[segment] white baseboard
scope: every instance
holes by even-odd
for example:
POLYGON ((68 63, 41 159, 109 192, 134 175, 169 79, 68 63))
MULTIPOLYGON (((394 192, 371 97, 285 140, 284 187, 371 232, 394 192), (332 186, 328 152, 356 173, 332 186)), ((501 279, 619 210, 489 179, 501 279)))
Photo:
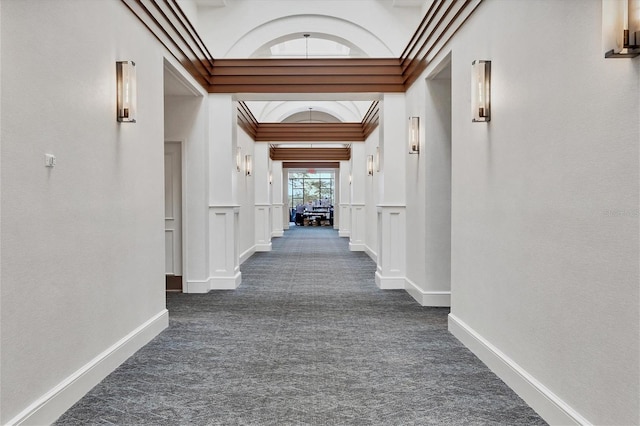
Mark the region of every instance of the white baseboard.
POLYGON ((506 355, 453 314, 449 314, 448 321, 448 330, 480 359, 546 421, 550 424, 565 425, 592 425, 586 419, 506 355))
POLYGON ((276 238, 281 237, 284 235, 284 230, 273 230, 271 236, 276 238))
POLYGON ((253 246, 251 247, 240 255, 239 262, 241 264, 243 263, 256 252, 256 248, 257 247, 253 246))
POLYGON ((341 237, 350 237, 350 231, 348 230, 339 230, 338 234, 340 238, 341 237))
POLYGON ((267 252, 272 250, 272 244, 270 241, 269 243, 261 244, 256 244, 255 247, 255 251, 258 252, 267 252))
POLYGON ((381 275, 379 271, 376 271, 375 276, 375 281, 378 288, 386 290, 396 290, 400 289, 405 290, 405 277, 385 277, 381 275))
POLYGON ((425 291, 420 288, 408 278, 405 278, 405 289, 421 306, 432 307, 451 307, 451 291, 425 291))
POLYGON ((237 271, 234 276, 227 277, 223 276, 219 277, 210 277, 210 290, 234 290, 240 286, 241 280, 241 272, 237 271))
POLYGON ((203 281, 199 281, 189 280, 191 281, 186 281, 183 290, 184 293, 206 293, 210 291, 210 284, 209 280, 203 281))
POLYGON ((377 253, 372 250, 371 248, 365 245, 365 251, 373 261, 377 263, 377 253))
POLYGON ((12 419, 8 421, 5 425, 39 425, 52 423, 95 386, 138 350, 144 346, 168 326, 168 311, 164 309, 128 334, 61 382, 26 408, 12 419))
POLYGON ((363 243, 354 243, 350 242, 349 245, 349 250, 352 251, 366 251, 366 245, 363 243))

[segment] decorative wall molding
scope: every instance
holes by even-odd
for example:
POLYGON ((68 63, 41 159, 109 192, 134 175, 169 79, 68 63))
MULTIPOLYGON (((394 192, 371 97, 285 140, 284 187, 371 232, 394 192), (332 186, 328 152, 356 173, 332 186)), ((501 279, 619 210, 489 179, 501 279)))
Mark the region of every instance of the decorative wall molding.
POLYGON ((392 205, 386 204, 377 206, 378 214, 377 213, 378 246, 377 269, 375 275, 375 281, 378 287, 382 289, 405 289, 406 261, 406 207, 403 205, 392 205))
POLYGON ((453 314, 448 315, 448 330, 479 358, 545 420, 550 424, 567 425, 582 425, 586 426, 592 424, 515 362, 464 322, 453 314))
MULTIPOLYGON (((210 234, 208 239, 209 273, 209 290, 225 290, 237 288, 241 282, 241 275, 238 251, 239 237, 239 217, 240 207, 236 205, 210 205, 208 219, 210 234)), ((205 291, 205 286, 198 287, 189 285, 187 291, 205 291)))
POLYGON ((162 331, 168 327, 168 311, 165 309, 156 314, 76 371, 35 401, 24 410, 5 424, 9 425, 30 424, 51 424, 89 391, 138 350, 144 346, 162 331))
POLYGON ((254 206, 254 213, 255 251, 271 251, 272 247, 271 236, 271 204, 255 203, 254 206))

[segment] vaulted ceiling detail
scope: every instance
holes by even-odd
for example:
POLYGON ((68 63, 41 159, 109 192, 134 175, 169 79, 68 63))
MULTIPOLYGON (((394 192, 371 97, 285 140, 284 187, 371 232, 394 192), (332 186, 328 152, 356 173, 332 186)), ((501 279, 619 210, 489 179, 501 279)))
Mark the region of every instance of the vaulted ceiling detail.
POLYGON ((172 54, 209 93, 354 93, 377 92, 404 92, 415 81, 426 66, 443 48, 448 41, 483 0, 434 0, 400 58, 294 59, 214 59, 184 12, 175 0, 122 0, 172 54))
POLYGON ((259 123, 244 102, 238 102, 237 124, 257 142, 364 142, 371 133, 379 125, 379 101, 374 101, 360 123, 341 122, 335 123, 259 123))

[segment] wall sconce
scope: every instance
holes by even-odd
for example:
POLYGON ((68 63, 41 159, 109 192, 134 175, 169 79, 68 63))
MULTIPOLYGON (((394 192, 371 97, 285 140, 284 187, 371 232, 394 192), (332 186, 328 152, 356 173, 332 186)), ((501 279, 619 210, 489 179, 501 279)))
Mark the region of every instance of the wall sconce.
POLYGON ((236 164, 236 168, 237 172, 240 172, 242 168, 242 149, 241 147, 237 147, 236 150, 236 160, 235 158, 236 164))
POLYGON ((352 183, 352 175, 350 172, 349 177, 349 185, 353 184, 352 183))
POLYGON ((367 158, 367 172, 369 176, 373 176, 374 172, 374 156, 372 155, 368 155, 367 158))
POLYGON ((616 48, 610 50, 605 53, 605 58, 632 58, 640 55, 640 32, 638 27, 640 15, 640 2, 637 0, 608 0, 603 3, 603 31, 607 33, 609 37, 606 44, 610 46, 615 44, 616 48), (610 43, 611 39, 615 40, 615 43, 610 43))
POLYGON ((245 155, 245 172, 247 176, 252 176, 252 156, 250 155, 245 155))
POLYGON ((269 173, 269 184, 272 185, 273 177, 271 170, 269 173))
POLYGON ((380 172, 380 150, 379 146, 376 147, 375 160, 375 168, 377 172, 380 172))
POLYGON ((135 123, 136 121, 136 73, 135 63, 132 61, 120 61, 116 63, 117 89, 117 122, 130 122, 135 123))
POLYGON ((477 60, 472 62, 472 122, 487 122, 491 120, 491 61, 481 60, 477 60))
POLYGON ((409 154, 419 154, 420 146, 420 121, 419 117, 409 117, 409 154))

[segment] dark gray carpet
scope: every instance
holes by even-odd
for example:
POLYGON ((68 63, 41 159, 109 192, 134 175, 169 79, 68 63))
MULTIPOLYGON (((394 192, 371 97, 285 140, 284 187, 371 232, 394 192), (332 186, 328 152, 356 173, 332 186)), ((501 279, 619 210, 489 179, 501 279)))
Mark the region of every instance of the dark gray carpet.
POLYGON ((170 327, 111 374, 57 421, 57 425, 119 424, 124 425, 463 425, 479 424, 529 425, 546 423, 447 331, 447 308, 422 308, 404 291, 379 291, 374 284, 375 264, 363 252, 348 252, 348 240, 339 238, 331 228, 307 227, 290 229, 283 238, 274 239, 272 252, 255 254, 242 265, 243 283, 237 291, 218 291, 203 295, 168 294, 170 327))

